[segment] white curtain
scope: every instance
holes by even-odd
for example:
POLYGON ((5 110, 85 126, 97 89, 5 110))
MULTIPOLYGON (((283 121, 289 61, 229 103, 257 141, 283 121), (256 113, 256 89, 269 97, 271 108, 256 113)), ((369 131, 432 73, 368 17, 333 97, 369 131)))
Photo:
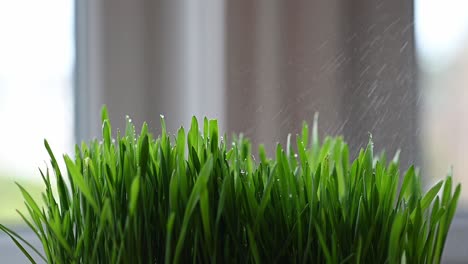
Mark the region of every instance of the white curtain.
POLYGON ((159 114, 165 115, 169 128, 173 131, 182 124, 188 125, 192 115, 213 117, 219 119, 223 128, 224 112, 224 34, 223 30, 224 8, 223 1, 182 0, 178 1, 114 0, 99 0, 97 1, 77 1, 77 85, 76 89, 77 105, 78 139, 87 139, 100 135, 99 110, 102 104, 107 104, 115 127, 123 128, 125 115, 131 116, 136 124, 140 125, 144 121, 148 121, 154 127, 159 126, 159 114))

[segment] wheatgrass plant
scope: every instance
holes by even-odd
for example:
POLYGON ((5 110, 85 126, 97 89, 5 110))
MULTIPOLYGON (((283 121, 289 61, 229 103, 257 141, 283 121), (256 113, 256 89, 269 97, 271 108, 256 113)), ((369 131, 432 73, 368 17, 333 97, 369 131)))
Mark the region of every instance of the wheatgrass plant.
POLYGON ((42 243, 42 250, 35 250, 30 244, 7 227, 0 225, 33 264, 35 253, 47 263, 439 263, 460 193, 460 185, 452 193, 452 180, 450 176, 438 183, 423 195, 417 170, 412 167, 405 173, 400 184, 398 156, 388 162, 384 155, 374 156, 372 141, 351 163, 347 146, 341 137, 326 137, 323 142, 319 141, 316 121, 309 139, 309 127, 305 123, 294 144, 290 135, 286 147, 277 146, 275 158, 269 160, 263 147, 258 148, 258 163, 253 156, 249 139, 239 136, 229 144, 219 136, 217 121, 204 119, 202 133, 197 119, 193 118, 188 134, 182 127, 174 137, 166 131, 165 120, 161 118, 162 134, 156 138, 149 134, 147 124, 143 125, 139 136, 135 136, 135 128, 129 119, 124 136, 117 132, 117 138, 113 140, 107 111, 102 109, 103 139, 76 147, 75 157, 63 156, 67 171, 60 170, 57 161, 46 140, 45 146, 50 156, 52 169, 41 172, 45 185, 42 207, 20 186, 28 211, 28 216, 18 212, 42 243))

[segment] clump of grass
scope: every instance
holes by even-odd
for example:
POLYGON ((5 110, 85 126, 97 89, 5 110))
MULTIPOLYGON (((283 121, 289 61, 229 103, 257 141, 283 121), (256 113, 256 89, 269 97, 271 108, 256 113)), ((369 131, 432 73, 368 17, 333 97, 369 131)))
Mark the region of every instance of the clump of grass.
MULTIPOLYGON (((262 145, 258 151, 259 162, 253 157, 249 140, 239 135, 230 145, 219 136, 217 121, 204 119, 202 133, 197 119, 193 118, 188 134, 182 127, 174 137, 167 133, 164 119, 161 118, 162 134, 156 138, 149 134, 147 124, 143 125, 139 136, 135 136, 135 127, 128 120, 125 135, 118 133, 115 142, 111 136, 111 127, 106 110, 102 109, 103 140, 77 146, 74 158, 64 155, 67 172, 62 171, 46 140, 45 146, 51 157, 51 170, 41 171, 46 190, 43 194, 44 205, 41 209, 24 188, 20 187, 28 209, 29 218, 20 213, 26 223, 42 242, 44 256, 40 250, 32 250, 49 263, 325 263, 439 263, 450 224, 455 212, 460 190, 459 184, 453 193, 451 176, 438 183, 423 195, 417 170, 412 167, 406 172, 400 185, 398 157, 387 162, 385 155, 374 156, 372 142, 350 163, 348 147, 341 137, 319 140, 316 121, 309 139, 309 126, 304 123, 301 134, 294 139, 288 136, 286 148, 278 144, 275 158, 269 160, 262 145), (52 187, 51 174, 55 176, 56 186, 52 187)), ((33 264, 32 251, 25 250, 29 243, 4 226, 0 226, 9 235, 33 264)))

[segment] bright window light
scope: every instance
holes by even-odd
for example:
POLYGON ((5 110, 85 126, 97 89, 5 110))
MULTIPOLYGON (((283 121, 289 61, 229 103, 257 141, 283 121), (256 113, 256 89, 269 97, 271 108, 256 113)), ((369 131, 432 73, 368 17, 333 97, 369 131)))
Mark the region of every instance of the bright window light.
POLYGON ((74 1, 70 0, 0 0, 0 113, 1 117, 0 134, 1 143, 0 152, 0 177, 21 177, 31 180, 41 178, 36 167, 44 165, 44 161, 48 161, 43 145, 43 139, 47 138, 58 153, 66 152, 70 150, 73 139, 73 107, 72 92, 74 52, 73 19, 74 1))

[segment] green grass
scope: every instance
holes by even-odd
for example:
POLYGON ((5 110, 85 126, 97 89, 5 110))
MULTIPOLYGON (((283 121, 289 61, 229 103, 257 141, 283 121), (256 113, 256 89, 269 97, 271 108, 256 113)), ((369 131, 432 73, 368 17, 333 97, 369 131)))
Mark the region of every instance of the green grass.
MULTIPOLYGON (((114 142, 107 112, 103 108, 103 139, 76 147, 75 157, 63 156, 68 171, 60 171, 56 158, 46 141, 45 146, 51 157, 51 169, 42 172, 46 190, 43 195, 44 206, 40 207, 24 188, 20 188, 28 207, 26 222, 42 241, 44 255, 39 256, 50 263, 326 263, 439 263, 447 234, 460 194, 460 185, 452 191, 452 177, 448 177, 423 194, 421 189, 419 172, 412 167, 400 178, 398 157, 387 161, 385 155, 374 156, 372 142, 354 159, 350 161, 348 147, 341 137, 319 140, 316 121, 310 134, 308 124, 303 125, 302 133, 296 137, 288 136, 286 148, 278 145, 274 159, 268 158, 262 145, 258 149, 258 155, 254 158, 249 140, 240 136, 229 142, 219 136, 217 121, 204 119, 200 125, 195 117, 187 133, 182 127, 175 136, 167 133, 163 117, 161 119, 162 133, 156 138, 149 134, 147 124, 143 125, 140 135, 136 136, 134 127, 129 120, 124 135, 118 133, 114 142), (52 175, 56 180, 55 188, 51 183, 52 175)), ((0 229, 10 235, 32 263, 36 257, 21 238, 1 224, 0 229)))

